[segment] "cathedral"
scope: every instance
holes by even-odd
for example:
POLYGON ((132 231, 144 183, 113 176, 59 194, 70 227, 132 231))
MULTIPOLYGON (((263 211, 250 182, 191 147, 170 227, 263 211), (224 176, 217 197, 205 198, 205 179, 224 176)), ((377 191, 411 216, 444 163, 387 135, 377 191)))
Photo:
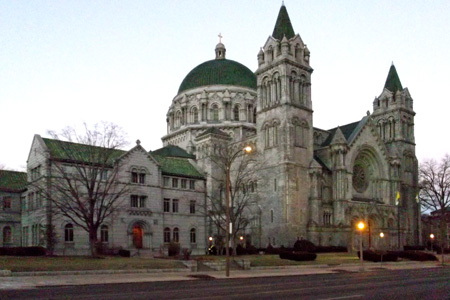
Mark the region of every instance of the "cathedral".
MULTIPOLYGON (((225 45, 219 41, 215 49, 215 59, 200 64, 187 74, 169 108, 167 115, 167 134, 161 138, 164 145, 176 145, 197 157, 197 163, 203 170, 209 183, 217 172, 203 151, 217 142, 232 144, 252 144, 265 164, 258 178, 258 201, 250 211, 254 216, 244 235, 256 246, 289 246, 298 239, 307 239, 318 245, 355 247, 356 222, 365 221, 364 244, 368 247, 375 247, 382 242, 390 248, 418 244, 420 213, 416 197, 418 182, 418 164, 415 154, 413 101, 407 88, 403 88, 394 65, 390 67, 382 93, 373 100, 373 113, 355 118, 355 122, 329 129, 314 128, 311 89, 313 68, 310 63, 311 52, 292 25, 286 7, 282 5, 273 31, 257 55, 258 69, 254 72, 238 62, 227 59, 225 45), (381 241, 380 232, 385 234, 385 240, 381 241)), ((213 193, 217 187, 209 184, 207 193, 213 193)))
MULTIPOLYGON (((98 226, 100 243, 106 248, 147 251, 151 254, 166 252, 169 245, 175 243, 195 254, 204 254, 210 244, 222 243, 224 228, 215 225, 211 216, 211 198, 218 192, 222 204, 223 180, 225 174, 211 155, 218 147, 240 149, 247 144, 252 147, 253 165, 259 168, 239 191, 251 198, 241 212, 246 220, 241 227, 231 222, 242 243, 262 248, 272 245, 290 247, 299 239, 305 239, 322 246, 345 246, 351 251, 359 242, 356 224, 362 220, 366 225, 362 233, 365 248, 399 248, 403 246, 420 244, 420 210, 416 195, 418 191, 418 164, 415 153, 413 100, 407 88, 403 87, 394 65, 390 67, 381 94, 372 101, 372 111, 363 116, 355 116, 355 122, 328 129, 314 127, 311 87, 313 69, 310 63, 311 53, 298 33, 294 31, 286 7, 282 4, 273 31, 257 54, 258 69, 254 72, 238 62, 227 59, 225 45, 219 41, 215 48, 215 58, 200 64, 186 75, 170 105, 167 114, 167 132, 162 138, 163 148, 153 151, 146 151, 138 142, 130 151, 114 150, 114 163, 101 172, 101 181, 115 173, 118 185, 126 185, 129 189, 116 213, 106 218, 98 226)), ((49 246, 49 236, 45 230, 53 227, 56 232, 56 253, 71 255, 89 252, 89 240, 78 219, 65 217, 53 218, 53 207, 43 199, 43 194, 52 195, 57 171, 67 179, 86 162, 86 153, 99 148, 45 138, 35 135, 27 162, 27 173, 0 171, 0 198, 3 208, 0 218, 0 246, 49 246), (72 158, 64 156, 63 147, 81 155, 72 158)), ((227 176, 237 168, 230 162, 227 166, 227 176)))

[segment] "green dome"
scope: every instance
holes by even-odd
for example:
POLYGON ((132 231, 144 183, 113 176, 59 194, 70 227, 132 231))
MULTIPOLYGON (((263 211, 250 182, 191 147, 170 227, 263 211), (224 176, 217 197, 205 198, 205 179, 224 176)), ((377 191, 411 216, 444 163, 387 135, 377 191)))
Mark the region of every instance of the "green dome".
POLYGON ((256 90, 256 76, 252 71, 245 66, 232 60, 222 59, 215 59, 203 63, 194 68, 184 79, 179 87, 178 94, 189 89, 211 85, 231 85, 251 88, 256 90))

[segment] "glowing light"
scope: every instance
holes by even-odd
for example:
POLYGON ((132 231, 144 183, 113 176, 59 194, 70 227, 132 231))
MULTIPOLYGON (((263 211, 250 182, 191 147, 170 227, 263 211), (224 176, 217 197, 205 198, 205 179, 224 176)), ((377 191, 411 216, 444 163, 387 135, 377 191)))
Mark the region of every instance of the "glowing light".
POLYGON ((357 229, 363 230, 365 226, 364 222, 360 221, 362 222, 359 222, 357 226, 359 228, 357 229))

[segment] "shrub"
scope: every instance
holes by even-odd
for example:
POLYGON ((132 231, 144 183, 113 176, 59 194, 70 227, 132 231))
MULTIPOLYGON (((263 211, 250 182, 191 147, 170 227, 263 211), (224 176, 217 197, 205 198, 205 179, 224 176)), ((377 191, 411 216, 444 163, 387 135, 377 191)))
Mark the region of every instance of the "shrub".
POLYGON ((315 253, 322 253, 339 252, 347 252, 347 247, 343 246, 316 246, 315 249, 315 253))
POLYGON ((285 259, 297 261, 310 261, 315 260, 317 256, 315 253, 303 252, 290 252, 286 251, 280 253, 279 256, 281 259, 285 259))
POLYGON ((46 255, 46 249, 42 247, 35 246, 33 247, 1 247, 0 250, 0 255, 11 256, 42 256, 46 255))
POLYGON ((122 257, 130 257, 130 251, 128 250, 121 249, 118 251, 118 255, 122 257))
POLYGON ((303 240, 297 240, 294 244, 294 251, 299 252, 311 252, 311 253, 315 252, 316 246, 311 242, 307 240, 303 240))
POLYGON ((404 248, 405 251, 421 251, 425 250, 425 246, 413 245, 405 245, 404 248))
MULTIPOLYGON (((363 259, 367 261, 378 262, 382 262, 380 261, 387 262, 394 262, 398 260, 398 256, 399 256, 397 252, 389 251, 390 252, 382 251, 365 250, 364 252, 363 250, 363 259)), ((360 253, 358 250, 358 257, 360 257, 360 253)))
POLYGON ((208 249, 208 253, 211 255, 217 255, 217 247, 215 245, 211 245, 208 249))
POLYGON ((434 254, 420 251, 400 251, 399 254, 400 257, 416 261, 438 261, 437 257, 434 254))
POLYGON ((168 247, 168 256, 176 256, 180 254, 180 245, 177 243, 171 242, 168 247))

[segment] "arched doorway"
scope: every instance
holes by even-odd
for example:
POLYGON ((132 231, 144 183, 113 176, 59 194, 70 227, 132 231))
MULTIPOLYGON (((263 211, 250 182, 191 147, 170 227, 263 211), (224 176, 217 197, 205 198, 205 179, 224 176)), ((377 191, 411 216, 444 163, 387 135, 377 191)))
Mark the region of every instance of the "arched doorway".
POLYGON ((133 244, 136 249, 142 249, 143 247, 143 228, 138 224, 134 225, 133 228, 132 232, 133 238, 133 244))

